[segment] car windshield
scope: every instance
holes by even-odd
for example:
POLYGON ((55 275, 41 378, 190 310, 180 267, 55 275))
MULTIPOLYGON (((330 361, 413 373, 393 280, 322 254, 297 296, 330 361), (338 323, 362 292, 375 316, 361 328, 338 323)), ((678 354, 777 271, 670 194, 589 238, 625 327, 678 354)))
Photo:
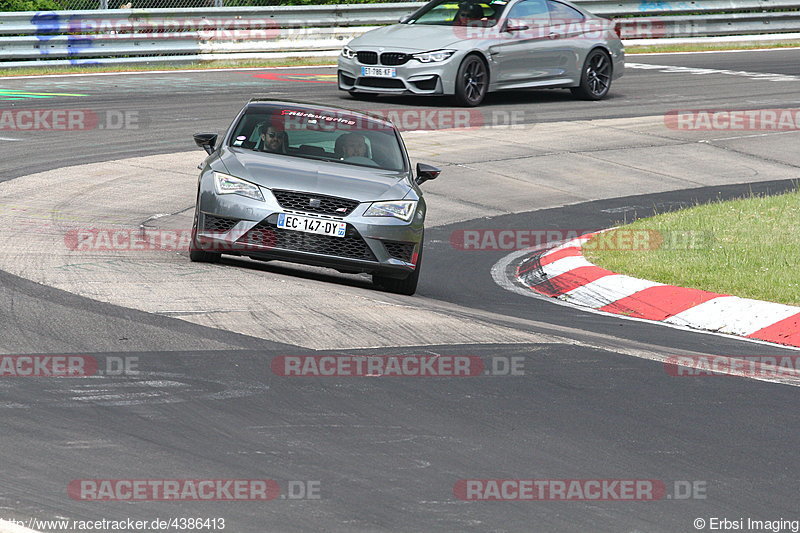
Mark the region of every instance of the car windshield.
POLYGON ((417 14, 405 22, 409 24, 441 25, 448 26, 483 26, 487 27, 494 26, 499 19, 508 2, 504 1, 490 1, 468 0, 457 2, 450 0, 440 0, 429 3, 417 14))
POLYGON ((400 141, 396 129, 386 122, 341 111, 320 111, 298 105, 251 105, 237 123, 230 141, 232 147, 262 152, 396 171, 404 171, 406 166, 400 141))

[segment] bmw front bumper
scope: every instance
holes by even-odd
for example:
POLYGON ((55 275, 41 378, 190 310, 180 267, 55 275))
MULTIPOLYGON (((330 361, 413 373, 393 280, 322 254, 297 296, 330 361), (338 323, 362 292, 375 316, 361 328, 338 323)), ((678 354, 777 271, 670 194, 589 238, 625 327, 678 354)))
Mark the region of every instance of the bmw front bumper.
POLYGON ((338 86, 340 90, 365 93, 401 95, 405 94, 422 95, 450 95, 455 93, 455 79, 460 60, 460 54, 456 54, 444 61, 435 63, 422 63, 414 59, 410 59, 401 65, 366 64, 360 63, 357 58, 349 59, 340 55, 338 62, 338 86), (364 73, 363 67, 372 67, 391 68, 395 69, 396 76, 371 76, 364 73))

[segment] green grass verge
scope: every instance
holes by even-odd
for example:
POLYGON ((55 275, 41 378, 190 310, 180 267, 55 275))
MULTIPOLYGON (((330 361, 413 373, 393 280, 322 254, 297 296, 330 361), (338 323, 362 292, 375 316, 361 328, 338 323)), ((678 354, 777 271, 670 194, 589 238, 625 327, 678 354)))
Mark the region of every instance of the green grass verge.
POLYGON ((660 247, 647 250, 613 250, 601 245, 597 237, 588 242, 583 254, 592 262, 611 271, 667 284, 700 289, 743 297, 800 306, 800 190, 776 196, 751 197, 729 201, 720 201, 662 214, 627 225, 613 231, 652 230, 665 239, 660 247))
MULTIPOLYGON (((129 72, 155 70, 172 70, 234 68, 287 67, 309 65, 335 65, 336 57, 315 57, 301 58, 267 59, 259 59, 235 61, 217 61, 176 65, 154 63, 145 65, 89 66, 78 67, 74 66, 54 67, 31 67, 7 69, 0 68, 0 76, 13 76, 59 74, 106 72, 129 72)), ((712 43, 704 44, 684 44, 649 46, 626 46, 626 54, 631 55, 643 53, 677 52, 725 50, 800 47, 800 41, 771 42, 712 43)))

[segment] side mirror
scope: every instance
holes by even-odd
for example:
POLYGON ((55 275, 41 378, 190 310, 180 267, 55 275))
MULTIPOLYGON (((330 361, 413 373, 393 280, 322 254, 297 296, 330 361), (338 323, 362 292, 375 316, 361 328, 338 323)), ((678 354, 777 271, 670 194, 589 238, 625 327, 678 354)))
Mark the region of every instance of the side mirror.
POLYGON ((417 175, 416 179, 416 183, 419 185, 427 181, 432 180, 438 177, 441 172, 441 170, 433 166, 422 163, 418 163, 416 169, 417 175))
POLYGON ((214 150, 218 136, 216 133, 198 133, 193 136, 196 144, 200 147, 204 149, 210 155, 214 150))
POLYGON ((505 26, 504 31, 510 33, 528 30, 530 29, 530 27, 526 25, 516 25, 511 23, 507 23, 505 26))

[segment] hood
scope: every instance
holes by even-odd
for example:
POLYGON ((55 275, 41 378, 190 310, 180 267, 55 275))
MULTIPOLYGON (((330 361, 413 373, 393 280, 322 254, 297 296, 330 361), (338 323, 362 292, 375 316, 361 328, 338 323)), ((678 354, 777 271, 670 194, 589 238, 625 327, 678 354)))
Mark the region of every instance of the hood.
POLYGON ((289 156, 254 152, 233 148, 227 148, 222 155, 222 162, 228 173, 267 188, 299 191, 353 199, 361 202, 402 199, 411 189, 407 179, 408 173, 364 167, 332 162, 319 161, 289 156))
POLYGON ((369 31, 351 41, 348 46, 355 50, 364 49, 375 49, 383 48, 390 50, 417 52, 434 50, 448 47, 461 39, 451 26, 402 24, 394 24, 369 31))

